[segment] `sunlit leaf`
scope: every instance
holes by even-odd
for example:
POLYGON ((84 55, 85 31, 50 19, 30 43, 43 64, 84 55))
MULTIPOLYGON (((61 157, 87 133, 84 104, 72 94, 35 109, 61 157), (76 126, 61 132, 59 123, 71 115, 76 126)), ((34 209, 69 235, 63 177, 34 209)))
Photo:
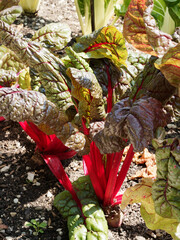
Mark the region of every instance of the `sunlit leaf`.
POLYGON ((67 24, 61 23, 50 23, 43 27, 35 33, 31 40, 40 42, 45 47, 49 48, 52 50, 60 50, 65 47, 67 43, 71 40, 71 32, 70 28, 67 24))
POLYGON ((156 21, 155 20, 151 14, 153 7, 153 0, 149 1, 150 0, 132 0, 128 8, 128 10, 125 16, 124 23, 124 27, 123 32, 125 37, 127 41, 133 45, 133 46, 142 51, 150 54, 156 56, 156 55, 160 56, 164 55, 164 54, 170 47, 175 46, 175 44, 172 40, 172 37, 168 34, 161 32, 156 25, 156 21))
POLYGON ((125 45, 125 41, 123 35, 116 28, 112 26, 108 26, 101 29, 97 31, 92 34, 79 38, 77 44, 75 44, 74 49, 74 50, 78 52, 81 51, 85 51, 88 57, 91 58, 107 58, 111 59, 113 63, 117 66, 126 65, 127 53, 127 51, 125 45))
POLYGON ((123 195, 121 206, 123 210, 128 204, 138 203, 141 203, 141 215, 143 218, 148 228, 152 230, 161 229, 172 235, 173 239, 177 240, 180 239, 178 236, 178 227, 180 223, 175 219, 164 218, 159 215, 155 212, 154 203, 152 197, 151 190, 152 192, 152 183, 153 183, 152 179, 149 178, 145 179, 147 178, 143 179, 141 183, 137 184, 134 186, 127 189, 123 195))
POLYGON ((173 86, 178 87, 180 86, 180 42, 176 47, 169 49, 169 50, 163 57, 161 61, 161 64, 155 64, 156 67, 163 73, 166 78, 173 86))

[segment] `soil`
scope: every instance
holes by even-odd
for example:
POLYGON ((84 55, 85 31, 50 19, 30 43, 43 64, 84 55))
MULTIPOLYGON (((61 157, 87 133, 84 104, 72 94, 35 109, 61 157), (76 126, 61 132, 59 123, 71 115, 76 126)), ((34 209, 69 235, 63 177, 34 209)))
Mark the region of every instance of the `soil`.
MULTIPOLYGON (((45 240, 68 240, 68 232, 66 220, 62 218, 58 211, 53 206, 53 202, 54 198, 59 192, 63 191, 63 187, 59 183, 45 164, 41 162, 37 162, 38 156, 34 156, 35 147, 35 143, 24 133, 19 124, 11 121, 0 122, 0 212, 0 240, 17 240, 21 239, 32 240, 40 239, 45 240), (29 228, 25 227, 25 222, 34 219, 40 222, 47 221, 47 228, 37 236, 33 236, 33 228, 29 228), (34 179, 32 183, 27 178, 29 173, 34 173, 34 179)), ((13 25, 26 37, 31 37, 34 31, 51 22, 56 22, 60 21, 69 24, 72 30, 72 37, 77 36, 81 34, 80 27, 75 9, 74 2, 69 0, 42 0, 39 11, 37 16, 33 17, 27 17, 26 15, 19 17, 13 25)), ((151 240, 155 239, 160 240, 172 240, 171 236, 161 230, 152 231, 147 228, 140 214, 140 206, 134 203, 132 206, 128 206, 125 213, 124 220, 120 228, 113 229, 109 228, 109 240, 151 240)), ((62 161, 66 172, 72 181, 83 175, 82 159, 76 156, 72 159, 62 161)), ((140 168, 133 163, 125 180, 122 190, 127 187, 135 185, 138 181, 136 180, 129 180, 128 177, 134 174, 140 168)))

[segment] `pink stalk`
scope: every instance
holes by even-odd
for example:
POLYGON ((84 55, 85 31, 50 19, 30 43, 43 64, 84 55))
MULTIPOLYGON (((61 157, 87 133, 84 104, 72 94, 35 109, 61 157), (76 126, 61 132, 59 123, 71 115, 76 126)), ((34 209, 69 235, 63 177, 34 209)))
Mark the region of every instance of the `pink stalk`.
POLYGON ((64 188, 70 192, 73 198, 76 202, 79 208, 82 209, 82 206, 80 201, 77 196, 69 179, 69 178, 65 172, 65 171, 59 158, 59 157, 51 155, 42 154, 42 156, 44 159, 44 160, 50 169, 51 171, 62 185, 64 188))
POLYGON ((128 171, 134 155, 133 146, 132 144, 131 144, 127 154, 120 171, 117 179, 115 189, 111 197, 111 203, 112 205, 114 201, 113 200, 116 195, 121 187, 124 180, 128 171))
POLYGON ((121 195, 117 195, 113 200, 112 207, 114 205, 121 204, 122 200, 123 194, 119 194, 121 195))
POLYGON ((96 174, 96 172, 92 163, 91 159, 89 155, 84 155, 83 158, 84 162, 85 161, 88 171, 88 173, 90 177, 94 190, 97 196, 100 201, 103 201, 104 195, 103 189, 96 174))
POLYGON ((61 140, 57 138, 55 134, 51 135, 48 135, 43 132, 34 124, 32 122, 28 123, 26 121, 24 122, 19 122, 19 123, 24 130, 36 143, 38 149, 45 154, 51 155, 55 155, 57 156, 62 160, 73 157, 76 153, 74 150, 69 150, 69 148, 64 145, 61 141, 61 140))
MULTIPOLYGON (((109 174, 108 181, 105 193, 103 205, 106 206, 110 205, 111 203, 111 198, 115 188, 117 179, 117 175, 119 168, 123 153, 123 150, 118 153, 115 153, 111 154, 111 158, 114 159, 110 161, 111 163, 110 170, 109 174)), ((109 167, 108 165, 107 163, 107 167, 109 167)))
POLYGON ((0 122, 5 120, 5 118, 4 117, 0 117, 0 122))
POLYGON ((103 155, 102 155, 97 147, 94 142, 92 142, 90 148, 90 158, 92 162, 93 166, 99 180, 100 184, 103 189, 103 192, 105 192, 106 186, 106 181, 104 165, 103 160, 103 155))

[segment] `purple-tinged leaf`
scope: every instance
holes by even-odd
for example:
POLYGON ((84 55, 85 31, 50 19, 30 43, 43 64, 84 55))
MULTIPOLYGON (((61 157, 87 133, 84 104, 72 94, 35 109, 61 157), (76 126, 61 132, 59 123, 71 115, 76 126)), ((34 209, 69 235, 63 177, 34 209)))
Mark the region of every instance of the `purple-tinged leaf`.
POLYGON ((0 100, 1 104, 0 109, 0 116, 4 116, 7 120, 11 120, 19 122, 24 121, 30 121, 39 126, 43 125, 47 126, 49 132, 50 129, 52 135, 54 133, 66 146, 76 151, 83 151, 85 146, 88 150, 89 142, 87 138, 86 138, 84 134, 79 132, 78 128, 72 122, 68 122, 68 118, 66 114, 58 109, 55 104, 54 104, 48 100, 45 95, 39 92, 33 91, 28 91, 16 88, 0 88, 0 100))
POLYGON ((154 136, 154 133, 157 127, 161 126, 165 126, 167 123, 167 116, 163 110, 162 105, 159 101, 153 98, 149 97, 150 98, 144 97, 134 102, 127 98, 122 100, 113 106, 112 110, 106 118, 105 125, 104 129, 95 135, 94 140, 97 146, 103 150, 100 151, 106 151, 106 146, 111 145, 115 146, 115 148, 123 148, 122 144, 123 140, 120 141, 113 144, 113 139, 116 138, 129 139, 134 148, 134 151, 142 151, 150 143, 154 136))

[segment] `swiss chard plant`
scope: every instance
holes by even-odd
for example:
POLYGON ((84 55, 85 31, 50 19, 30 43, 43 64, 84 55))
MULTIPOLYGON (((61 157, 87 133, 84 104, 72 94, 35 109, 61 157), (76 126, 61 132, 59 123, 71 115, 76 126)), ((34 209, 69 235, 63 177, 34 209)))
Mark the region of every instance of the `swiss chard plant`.
MULTIPOLYGON (((10 26, 3 21, 0 21, 0 51, 1 84, 0 95, 0 115, 6 119, 21 122, 28 121, 20 124, 35 141, 45 161, 56 177, 66 190, 55 198, 55 205, 68 222, 69 234, 70 239, 107 239, 107 223, 103 213, 111 226, 119 226, 121 221, 119 204, 126 205, 127 199, 119 192, 132 160, 135 151, 141 151, 151 143, 155 136, 155 132, 158 127, 164 127, 171 119, 171 115, 167 108, 172 96, 177 93, 180 83, 180 43, 175 43, 170 35, 159 30, 155 20, 151 14, 153 7, 153 1, 144 1, 132 0, 124 17, 123 35, 113 26, 103 27, 89 35, 78 38, 73 46, 65 48, 70 39, 70 30, 59 23, 47 25, 35 33, 32 39, 28 41, 17 35, 10 26), (64 152, 83 155, 85 177, 81 178, 72 184, 64 170, 57 151, 57 146, 64 152), (146 53, 138 55, 128 54, 125 43, 125 39, 136 48, 146 53), (124 148, 130 144, 130 148, 119 172, 124 148), (59 56, 55 53, 65 47, 64 56, 59 56)), ((152 196, 151 200, 157 215, 161 217, 161 224, 156 227, 162 229, 162 222, 171 217, 171 221, 166 223, 169 227, 174 220, 177 227, 169 230, 166 226, 165 230, 174 236, 179 236, 176 232, 179 222, 177 215, 180 208, 178 200, 173 193, 168 196, 173 198, 173 215, 159 215, 158 209, 162 203, 157 200, 160 196, 155 196, 152 189, 160 186, 155 184, 162 175, 158 174, 154 185, 149 187, 152 196)), ((180 191, 178 154, 173 152, 173 147, 177 148, 176 152, 180 150, 176 139, 175 145, 169 146, 169 155, 165 165, 157 164, 160 172, 163 166, 166 170, 162 183, 165 190, 170 167, 170 163, 174 164, 176 173, 176 178, 170 181, 176 182, 175 191, 178 196, 180 191)), ((146 208, 146 219, 150 213, 146 208)), ((147 225, 153 229, 152 225, 147 225)))

